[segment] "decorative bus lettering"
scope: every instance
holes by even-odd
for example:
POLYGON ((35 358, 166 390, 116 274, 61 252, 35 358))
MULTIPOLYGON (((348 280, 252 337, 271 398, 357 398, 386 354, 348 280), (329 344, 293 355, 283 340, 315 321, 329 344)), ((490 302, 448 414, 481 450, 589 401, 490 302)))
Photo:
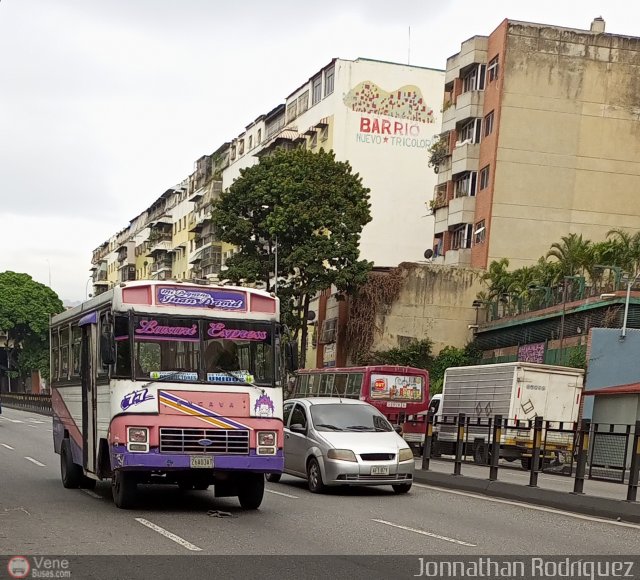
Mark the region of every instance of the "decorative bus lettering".
POLYGON ((196 324, 194 324, 188 327, 178 326, 160 326, 157 320, 152 319, 150 320, 140 320, 139 327, 135 329, 135 333, 138 334, 160 336, 177 336, 196 337, 198 334, 198 328, 196 324))
POLYGON ((268 335, 266 331, 242 330, 243 329, 226 328, 225 323, 216 322, 209 324, 208 335, 213 338, 248 340, 253 341, 262 341, 266 340, 268 335))

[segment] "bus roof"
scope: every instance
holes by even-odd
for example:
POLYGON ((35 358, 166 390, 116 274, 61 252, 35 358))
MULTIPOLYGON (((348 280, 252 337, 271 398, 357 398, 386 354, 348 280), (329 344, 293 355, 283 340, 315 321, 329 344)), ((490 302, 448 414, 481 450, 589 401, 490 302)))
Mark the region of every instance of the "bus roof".
POLYGON ((236 312, 258 318, 277 318, 279 314, 278 297, 265 291, 246 287, 171 281, 140 280, 120 283, 112 288, 71 309, 52 317, 51 324, 55 325, 78 318, 83 314, 94 311, 107 304, 113 304, 116 310, 138 310, 160 314, 175 314, 187 316, 196 316, 205 312, 210 315, 214 312, 227 317, 236 312), (217 309, 207 306, 161 303, 159 299, 158 288, 205 293, 219 291, 222 299, 235 294, 235 298, 244 303, 244 308, 240 308, 227 310, 223 308, 217 309), (167 306, 172 307, 171 311, 167 311, 167 306))
POLYGON ((386 374, 404 374, 428 374, 428 370, 413 367, 396 365, 373 365, 371 366, 347 367, 330 367, 310 369, 301 369, 295 372, 298 373, 361 373, 368 372, 386 374))

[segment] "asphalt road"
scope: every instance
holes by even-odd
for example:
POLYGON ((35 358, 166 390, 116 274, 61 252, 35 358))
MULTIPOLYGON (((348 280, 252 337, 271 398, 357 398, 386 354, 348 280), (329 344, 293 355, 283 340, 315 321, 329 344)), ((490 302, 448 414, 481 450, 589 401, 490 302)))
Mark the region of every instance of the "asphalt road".
POLYGON ((242 512, 235 498, 215 499, 212 492, 181 492, 175 487, 145 487, 138 510, 121 511, 112 504, 109 483, 99 484, 95 491, 65 490, 60 482, 58 457, 53 450, 50 418, 5 408, 0 416, 0 554, 35 553, 74 555, 145 555, 232 554, 365 555, 437 554, 556 555, 640 554, 640 525, 600 520, 512 502, 416 485, 407 496, 395 496, 390 488, 334 490, 325 495, 311 495, 303 481, 285 476, 280 484, 267 484, 267 492, 260 511, 242 512), (218 518, 207 514, 212 510, 230 511, 232 517, 218 518))

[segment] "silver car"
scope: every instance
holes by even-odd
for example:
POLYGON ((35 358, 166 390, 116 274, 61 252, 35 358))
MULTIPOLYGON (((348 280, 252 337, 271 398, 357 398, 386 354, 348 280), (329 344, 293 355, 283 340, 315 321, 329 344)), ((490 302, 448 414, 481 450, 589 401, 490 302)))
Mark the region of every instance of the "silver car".
MULTIPOLYGON (((377 409, 367 403, 357 400, 322 397, 287 400, 283 406, 285 473, 307 479, 310 491, 320 494, 326 486, 347 485, 371 486, 390 485, 397 494, 407 493, 412 485, 414 469, 414 458, 412 450, 377 409)), ((280 481, 280 474, 267 474, 267 480, 273 482, 280 481)))

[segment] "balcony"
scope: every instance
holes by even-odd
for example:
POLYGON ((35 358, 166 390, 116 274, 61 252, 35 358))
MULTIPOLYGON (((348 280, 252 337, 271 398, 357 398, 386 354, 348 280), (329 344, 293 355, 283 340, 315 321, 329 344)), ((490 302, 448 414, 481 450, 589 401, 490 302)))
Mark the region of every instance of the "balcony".
POLYGON ((445 85, 459 77, 460 70, 474 63, 483 64, 487 63, 487 55, 488 37, 484 36, 475 36, 462 43, 460 52, 447 60, 445 78, 445 85))
POLYGON ((449 210, 447 206, 437 209, 434 213, 434 234, 437 235, 447 231, 448 229, 448 218, 449 210))
POLYGON ((148 241, 149 250, 147 256, 153 257, 153 255, 159 252, 164 252, 172 250, 172 237, 171 233, 163 233, 161 234, 156 234, 150 237, 148 241))
POLYGON ((452 131, 455 127, 457 118, 457 110, 455 105, 451 104, 443 113, 442 122, 442 127, 441 131, 444 132, 452 131))
POLYGON ((447 221, 449 227, 462 224, 474 223, 476 198, 468 196, 461 197, 457 197, 449 201, 447 221))
POLYGON ((99 270, 94 274, 93 279, 93 283, 95 286, 102 285, 106 286, 108 285, 107 274, 106 270, 99 270))
POLYGON ((457 123, 473 118, 483 118, 484 91, 471 90, 460 94, 457 98, 455 108, 455 119, 457 123))
POLYGON ((470 171, 478 171, 479 161, 480 144, 466 143, 458 146, 453 150, 452 159, 452 174, 454 175, 470 171))
POLYGON ((461 249, 453 250, 453 249, 446 252, 444 256, 444 265, 451 266, 471 266, 471 249, 461 249))
POLYGON ((160 272, 167 271, 171 272, 172 268, 172 263, 170 259, 163 259, 153 263, 151 266, 151 275, 156 274, 160 272))
POLYGON ((202 187, 197 187, 199 188, 194 187, 194 191, 191 192, 188 196, 188 201, 196 203, 202 199, 206 192, 206 188, 202 187))

